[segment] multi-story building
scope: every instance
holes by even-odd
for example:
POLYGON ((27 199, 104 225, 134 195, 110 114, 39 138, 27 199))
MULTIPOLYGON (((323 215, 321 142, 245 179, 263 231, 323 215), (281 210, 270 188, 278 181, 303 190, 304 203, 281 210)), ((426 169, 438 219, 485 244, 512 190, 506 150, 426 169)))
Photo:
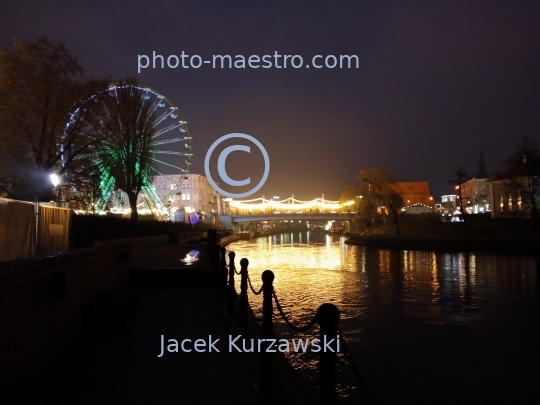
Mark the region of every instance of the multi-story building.
MULTIPOLYGON (((198 174, 186 174, 181 182, 182 175, 153 176, 151 185, 161 202, 169 209, 174 216, 175 220, 181 222, 188 221, 190 214, 195 213, 199 215, 208 217, 214 214, 219 215, 225 211, 225 203, 224 199, 210 184, 206 177, 198 174)), ((145 203, 141 192, 139 195, 139 204, 145 203)))
POLYGON ((463 210, 468 214, 477 214, 491 211, 490 180, 486 168, 482 151, 480 152, 478 169, 477 172, 476 177, 465 182, 460 185, 463 210))

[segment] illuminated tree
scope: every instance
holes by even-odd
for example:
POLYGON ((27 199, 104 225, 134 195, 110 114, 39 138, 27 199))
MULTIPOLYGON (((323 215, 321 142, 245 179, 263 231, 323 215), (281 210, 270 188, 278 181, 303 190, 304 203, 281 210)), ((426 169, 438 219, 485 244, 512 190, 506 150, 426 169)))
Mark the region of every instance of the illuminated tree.
POLYGON ((144 96, 134 80, 117 83, 114 95, 106 93, 100 104, 100 109, 91 121, 99 121, 100 131, 105 140, 101 142, 96 149, 98 166, 103 178, 109 177, 114 179, 116 188, 125 192, 128 197, 131 210, 131 220, 138 220, 136 201, 142 187, 149 184, 149 173, 152 154, 150 145, 155 132, 154 122, 155 118, 150 104, 144 103, 144 96))

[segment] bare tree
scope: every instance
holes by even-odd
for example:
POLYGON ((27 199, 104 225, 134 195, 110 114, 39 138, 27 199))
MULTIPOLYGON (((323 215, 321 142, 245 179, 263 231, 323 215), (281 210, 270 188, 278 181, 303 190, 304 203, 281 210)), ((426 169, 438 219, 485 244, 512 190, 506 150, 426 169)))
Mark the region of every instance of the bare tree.
POLYGON ((83 80, 83 70, 76 59, 61 45, 54 45, 44 38, 34 42, 26 42, 19 40, 14 40, 10 48, 0 48, 0 192, 11 198, 45 201, 50 199, 52 187, 49 177, 51 170, 63 175, 70 166, 77 155, 87 150, 89 145, 97 144, 99 139, 82 136, 78 128, 84 124, 85 114, 70 116, 86 100, 93 90, 100 86, 100 82, 83 80), (69 119, 73 120, 70 131, 66 131, 66 124, 69 119))
POLYGON ((385 199, 384 198, 383 194, 387 191, 388 185, 394 181, 392 176, 387 172, 380 168, 370 168, 368 169, 361 169, 355 179, 359 182, 359 186, 364 204, 364 214, 370 221, 374 220, 380 207, 385 199))
POLYGON ((396 236, 400 236, 399 217, 399 212, 403 204, 403 197, 398 194, 394 192, 390 192, 387 196, 387 203, 393 215, 396 228, 396 236))

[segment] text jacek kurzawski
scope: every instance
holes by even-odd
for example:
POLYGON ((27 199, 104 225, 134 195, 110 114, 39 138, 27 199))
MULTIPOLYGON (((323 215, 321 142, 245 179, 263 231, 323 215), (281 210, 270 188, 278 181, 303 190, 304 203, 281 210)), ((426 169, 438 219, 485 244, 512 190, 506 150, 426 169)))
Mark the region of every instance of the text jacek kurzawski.
POLYGON ((174 353, 183 352, 187 353, 192 352, 219 352, 223 351, 243 353, 264 352, 306 352, 309 348, 311 352, 339 352, 340 348, 340 342, 339 335, 334 339, 327 339, 326 334, 322 340, 317 338, 297 339, 245 339, 240 335, 229 335, 227 342, 219 343, 221 339, 213 339, 210 334, 207 339, 182 339, 184 340, 170 339, 166 340, 164 335, 161 335, 161 347, 160 354, 156 357, 162 357, 165 352, 174 353))

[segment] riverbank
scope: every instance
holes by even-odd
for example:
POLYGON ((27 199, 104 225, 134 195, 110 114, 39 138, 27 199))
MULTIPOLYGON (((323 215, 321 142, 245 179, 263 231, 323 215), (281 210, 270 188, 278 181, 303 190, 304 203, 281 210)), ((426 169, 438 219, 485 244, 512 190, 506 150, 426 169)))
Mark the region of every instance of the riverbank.
POLYGON ((394 224, 386 224, 370 229, 360 234, 351 234, 346 244, 380 248, 420 250, 457 251, 474 251, 503 252, 521 254, 536 254, 540 249, 540 240, 534 236, 534 230, 529 221, 480 221, 467 223, 409 223, 400 225, 400 236, 396 236, 396 228, 394 224))
MULTIPOLYGON (((237 336, 239 331, 237 299, 233 316, 226 316, 227 301, 221 297, 222 281, 209 266, 204 237, 187 243, 171 244, 164 238, 143 239, 131 249, 129 262, 131 269, 127 291, 133 291, 135 306, 123 307, 119 296, 111 305, 122 308, 116 316, 121 317, 113 323, 95 321, 73 340, 65 342, 53 361, 47 360, 34 370, 34 375, 9 381, 0 381, 0 387, 7 404, 33 404, 38 403, 73 404, 117 403, 144 404, 156 403, 217 404, 309 404, 317 402, 315 393, 275 358, 275 389, 270 392, 262 392, 259 384, 261 365, 260 353, 243 353, 227 350, 228 336, 237 336), (219 338, 218 351, 194 350, 193 342, 198 339, 209 341, 211 335, 214 342, 219 338), (190 265, 182 264, 180 260, 190 250, 200 251, 200 260, 190 265), (162 334, 168 343, 166 352, 160 357, 162 334), (191 339, 184 348, 180 343, 186 339, 191 339)), ((260 328, 252 318, 249 324, 249 337, 260 337, 260 328)), ((223 238, 225 244, 241 236, 237 235, 223 238)), ((72 293, 69 299, 76 299, 72 293)))

